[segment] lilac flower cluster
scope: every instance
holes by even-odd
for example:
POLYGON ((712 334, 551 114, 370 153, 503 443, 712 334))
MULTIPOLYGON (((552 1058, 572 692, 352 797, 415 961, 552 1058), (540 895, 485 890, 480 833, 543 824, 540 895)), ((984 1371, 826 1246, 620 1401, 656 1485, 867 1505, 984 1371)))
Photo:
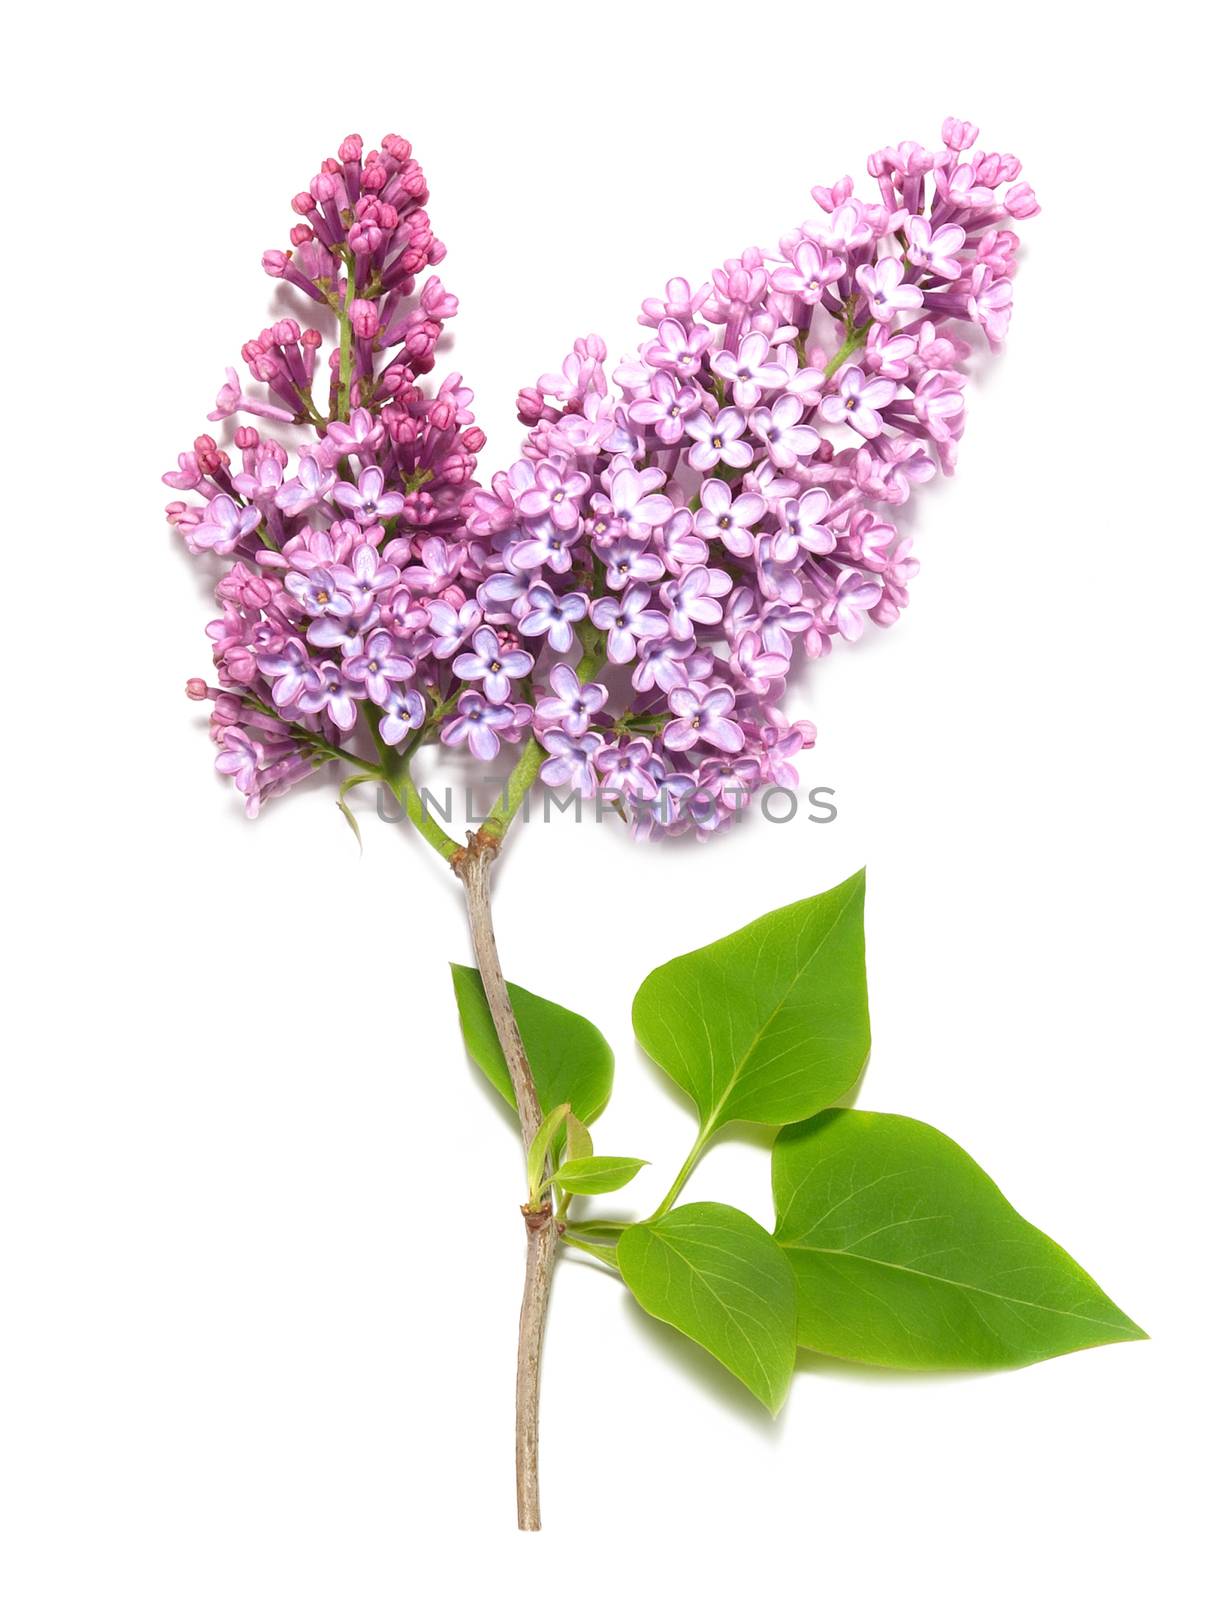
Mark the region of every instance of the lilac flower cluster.
POLYGON ((962 363, 971 352, 958 326, 979 327, 994 350, 1008 327, 1018 238, 1008 225, 1039 210, 1014 156, 975 152, 976 127, 948 118, 938 151, 907 144, 878 151, 867 165, 879 191, 870 202, 854 198, 851 178, 812 192, 822 214, 787 233, 774 253, 751 247, 696 289, 679 277, 643 306, 640 320, 652 336, 605 381, 601 340, 580 339, 560 370, 519 395, 520 418, 532 428, 522 459, 470 498, 469 533, 490 544, 477 602, 494 630, 509 625, 545 649, 535 674, 554 692, 536 701, 535 733, 546 751, 545 781, 616 793, 669 829, 721 827, 761 784, 795 781, 789 758, 815 738, 811 724, 789 721, 780 706, 792 658, 823 656, 836 635, 857 641, 867 620, 885 626, 900 616, 917 563, 889 514, 940 467, 950 473, 964 422, 962 363), (611 668, 605 699, 585 703, 571 668, 550 663, 568 650, 575 627, 590 651, 602 649, 611 668))
POLYGON ((338 755, 366 767, 355 741, 361 727, 399 760, 435 737, 485 760, 525 738, 546 782, 611 799, 640 832, 717 831, 765 784, 796 782, 792 758, 816 737, 811 723, 790 720, 781 706, 790 666, 899 617, 918 564, 890 516, 938 467, 951 472, 964 419, 965 329, 979 327, 994 350, 1008 327, 1018 239, 1009 224, 1039 209, 1014 157, 974 151, 977 129, 949 118, 938 151, 907 143, 870 158, 875 197, 856 200, 850 177, 812 192, 821 213, 784 236, 774 253, 751 247, 696 289, 678 277, 641 309, 648 339, 606 379, 602 340, 581 338, 561 367, 518 398, 529 434, 521 459, 484 489, 471 480, 482 439, 455 376, 428 400, 417 386, 455 302, 431 276, 413 301, 417 273, 443 255, 420 208, 426 188, 403 140, 365 157, 352 139, 296 202, 295 254, 268 253, 267 269, 334 310, 342 330, 326 417, 311 398, 319 335, 282 321, 243 349, 271 402, 246 397, 232 371, 214 415, 247 414, 314 430, 294 460, 250 426, 237 429, 241 472, 205 437, 166 480, 205 499, 168 512, 192 548, 236 557, 217 588, 224 614, 211 627, 220 686, 190 688, 211 698, 220 764, 255 806, 316 763, 338 755))
POLYGON ((286 316, 243 345, 242 358, 269 398, 247 393, 231 368, 209 420, 257 419, 274 432, 244 422, 232 432, 238 463, 211 436, 201 435, 164 480, 172 489, 197 493, 199 501, 172 501, 167 516, 192 552, 232 558, 216 589, 222 613, 209 627, 219 685, 190 680, 190 696, 211 701, 218 770, 233 778, 253 816, 262 802, 336 756, 363 766, 349 740, 366 711, 382 744, 394 747, 422 726, 431 699, 412 640, 428 635, 466 559, 462 506, 484 438, 469 409, 472 393, 451 373, 431 396, 419 384, 434 366, 437 341, 458 303, 434 274, 418 279, 445 256, 425 210, 427 183, 407 141, 391 134, 366 155, 361 138, 352 134, 292 203, 297 216, 288 251, 269 250, 262 259, 267 274, 300 291, 336 321, 339 339, 328 355, 329 380, 322 401, 315 397, 323 333, 286 316))

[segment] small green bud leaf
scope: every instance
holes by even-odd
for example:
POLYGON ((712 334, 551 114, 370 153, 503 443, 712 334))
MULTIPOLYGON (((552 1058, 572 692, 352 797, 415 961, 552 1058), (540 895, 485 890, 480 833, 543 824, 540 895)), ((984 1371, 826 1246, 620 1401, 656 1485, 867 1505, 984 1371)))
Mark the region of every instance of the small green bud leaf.
POLYGON ((588 1128, 572 1111, 567 1117, 565 1126, 566 1138, 566 1160, 576 1161, 591 1157, 593 1153, 593 1141, 588 1128))
POLYGON ((354 774, 343 781, 339 788, 336 800, 337 807, 347 822, 353 833, 363 854, 363 842, 357 818, 347 803, 346 797, 352 788, 375 779, 375 774, 354 774))
POLYGON ((612 1192, 625 1186, 647 1162, 639 1159, 618 1157, 589 1156, 567 1160, 554 1174, 553 1181, 569 1194, 590 1195, 612 1192))
POLYGON ((570 1111, 569 1103, 564 1103, 546 1114, 529 1148, 527 1160, 527 1175, 531 1203, 536 1204, 544 1187, 544 1170, 550 1147, 554 1138, 570 1111))

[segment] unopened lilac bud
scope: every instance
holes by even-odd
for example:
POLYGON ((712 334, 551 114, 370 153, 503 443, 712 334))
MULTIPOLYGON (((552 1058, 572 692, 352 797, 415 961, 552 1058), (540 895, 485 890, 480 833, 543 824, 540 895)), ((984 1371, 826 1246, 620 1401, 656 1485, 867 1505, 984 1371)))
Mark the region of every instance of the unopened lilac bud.
POLYGON ((1005 209, 1011 217, 1019 220, 1038 214, 1040 209, 1031 187, 1027 182, 1013 186, 1005 196, 1005 209))
POLYGON ((426 320, 406 330, 405 345, 408 358, 415 359, 424 359, 432 353, 441 330, 437 324, 426 320))
POLYGON ((353 330, 359 338, 370 339, 376 334, 379 324, 379 318, 377 306, 373 302, 361 299, 352 300, 349 310, 349 316, 353 330))
POLYGON ((952 151, 961 152, 971 147, 980 135, 977 125, 951 117, 944 119, 942 127, 942 137, 945 145, 952 151))
POLYGON ((537 388, 525 388, 519 392, 517 399, 517 408, 519 420, 527 426, 532 426, 543 417, 545 406, 544 397, 537 388))

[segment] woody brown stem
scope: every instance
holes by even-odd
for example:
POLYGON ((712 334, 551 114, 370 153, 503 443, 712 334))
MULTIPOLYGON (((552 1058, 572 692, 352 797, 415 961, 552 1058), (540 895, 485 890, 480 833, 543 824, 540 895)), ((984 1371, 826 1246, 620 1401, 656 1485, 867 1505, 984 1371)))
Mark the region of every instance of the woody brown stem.
MULTIPOLYGON (((559 1229, 547 1202, 540 1206, 525 1205, 526 1263, 520 1318, 516 1387, 516 1475, 518 1524, 521 1530, 535 1531, 540 1529, 538 1458, 539 1392, 542 1347, 559 1229)), ((500 840, 488 832, 472 835, 466 847, 452 858, 452 865, 464 888, 471 938, 481 980, 513 1088, 526 1154, 541 1124, 542 1111, 499 961, 490 907, 490 877, 500 840)))

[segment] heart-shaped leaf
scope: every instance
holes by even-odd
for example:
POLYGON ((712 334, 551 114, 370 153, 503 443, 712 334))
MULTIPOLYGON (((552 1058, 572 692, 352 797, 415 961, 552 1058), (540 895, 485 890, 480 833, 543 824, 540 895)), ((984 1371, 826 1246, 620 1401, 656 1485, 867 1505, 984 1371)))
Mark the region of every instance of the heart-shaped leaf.
POLYGON ((838 1109, 782 1131, 773 1150, 773 1174, 778 1239, 797 1284, 798 1338, 804 1347, 863 1362, 906 1368, 988 1368, 1019 1365, 1095 1345, 1146 1337, 1069 1255, 1017 1213, 983 1170, 954 1142, 929 1125, 901 1116, 838 1109))
MULTIPOLYGON (((606 1103, 611 1090, 615 1056, 600 1031, 584 1017, 511 983, 507 989, 528 1057, 541 1106, 546 1109, 568 1102, 577 1118, 585 1124, 598 1116, 606 1103)), ((514 1093, 477 969, 452 964, 452 976, 463 1034, 470 1057, 505 1100, 514 1108, 514 1093)))
POLYGON ((731 935, 655 969, 639 988, 633 1007, 634 1029, 644 1049, 695 1101, 705 1135, 735 1119, 775 1125, 802 1120, 831 1105, 855 1084, 870 1048, 863 942, 864 872, 859 872, 836 888, 768 914, 731 935))
POLYGON ((620 1237, 616 1260, 625 1282, 644 1311, 678 1329, 712 1354, 774 1414, 786 1398, 795 1359, 795 1297, 791 1271, 782 1252, 761 1226, 743 1212, 721 1204, 697 1203, 672 1210, 660 1219, 631 1226, 620 1237))
POLYGON ((625 1186, 647 1162, 640 1159, 617 1157, 589 1156, 567 1160, 553 1175, 553 1181, 568 1193, 582 1195, 592 1195, 612 1192, 625 1186))

